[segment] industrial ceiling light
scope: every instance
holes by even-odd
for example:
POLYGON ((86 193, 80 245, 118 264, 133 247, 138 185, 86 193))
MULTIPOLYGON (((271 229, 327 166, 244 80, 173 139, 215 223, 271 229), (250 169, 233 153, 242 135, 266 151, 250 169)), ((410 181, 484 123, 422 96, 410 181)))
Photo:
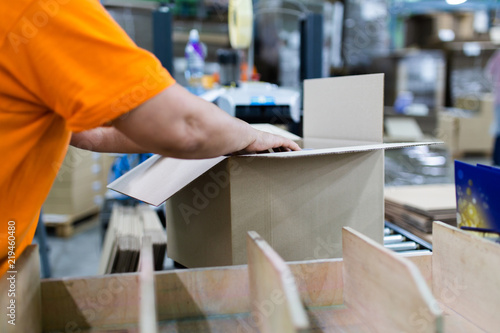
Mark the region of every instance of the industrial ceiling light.
POLYGON ((452 5, 457 5, 465 3, 468 0, 446 0, 446 3, 452 5))

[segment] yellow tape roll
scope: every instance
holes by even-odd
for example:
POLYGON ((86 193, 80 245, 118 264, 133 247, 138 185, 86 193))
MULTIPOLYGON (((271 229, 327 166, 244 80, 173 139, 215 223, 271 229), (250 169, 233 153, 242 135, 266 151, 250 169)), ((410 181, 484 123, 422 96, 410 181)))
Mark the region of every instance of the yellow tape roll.
POLYGON ((249 47, 252 39, 253 31, 253 11, 252 0, 229 0, 228 16, 229 34, 231 46, 235 49, 243 49, 249 47))

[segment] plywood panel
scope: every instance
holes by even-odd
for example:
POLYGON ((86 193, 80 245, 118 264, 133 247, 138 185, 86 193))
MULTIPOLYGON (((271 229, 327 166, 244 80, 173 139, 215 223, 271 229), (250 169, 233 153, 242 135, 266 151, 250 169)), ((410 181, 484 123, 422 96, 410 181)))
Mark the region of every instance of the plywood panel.
POLYGON ((257 318, 256 322, 259 328, 262 333, 273 333, 277 332, 288 333, 296 332, 300 329, 305 329, 309 327, 309 321, 300 299, 292 273, 284 261, 269 245, 266 241, 259 236, 256 232, 250 231, 247 237, 248 267, 250 292, 250 297, 252 305, 252 315, 257 318))
POLYGON ((436 297, 439 301, 468 320, 482 329, 491 332, 497 331, 500 326, 500 317, 494 314, 496 310, 500 308, 500 245, 472 235, 442 223, 436 222, 433 229, 433 247, 434 251, 432 263, 433 267, 433 290, 436 297))
POLYGON ((343 228, 344 272, 344 299, 346 305, 356 311, 375 332, 391 332, 414 331, 417 325, 421 325, 420 318, 424 318, 423 324, 419 328, 419 332, 443 332, 442 313, 427 284, 415 265, 392 252, 363 235, 349 228, 343 228))

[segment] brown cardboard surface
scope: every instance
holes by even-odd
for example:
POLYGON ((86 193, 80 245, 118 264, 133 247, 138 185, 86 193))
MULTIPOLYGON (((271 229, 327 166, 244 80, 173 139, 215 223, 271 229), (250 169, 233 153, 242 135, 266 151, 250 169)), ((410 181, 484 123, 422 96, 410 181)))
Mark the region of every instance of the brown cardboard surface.
POLYGON ((231 197, 229 183, 239 170, 230 168, 229 160, 226 159, 196 179, 188 186, 183 188, 166 202, 166 212, 168 247, 168 256, 188 267, 232 265, 231 232, 231 197))
POLYGON ((101 183, 101 177, 93 177, 85 182, 64 186, 55 186, 51 189, 50 194, 47 199, 47 201, 53 200, 56 202, 60 203, 64 201, 68 202, 74 200, 75 197, 102 193, 103 189, 107 183, 101 183))
POLYGON ((385 200, 389 201, 409 209, 431 217, 437 214, 443 213, 454 212, 456 209, 455 184, 433 184, 431 185, 425 185, 390 187, 385 188, 385 200))
POLYGON ((286 261, 341 257, 341 234, 339 230, 344 226, 351 226, 373 235, 376 241, 382 242, 383 207, 381 203, 383 192, 376 190, 384 185, 380 174, 383 170, 383 150, 343 155, 325 155, 289 159, 270 159, 249 157, 226 160, 200 177, 167 201, 167 225, 169 257, 189 267, 241 264, 246 262, 245 234, 250 229, 262 234, 286 261), (223 175, 229 175, 228 179, 223 179, 223 175), (218 176, 219 185, 215 180, 218 176))
POLYGON ((378 143, 382 142, 383 100, 383 73, 366 75, 339 77, 308 80, 304 80, 304 138, 321 138, 364 141, 378 143))
POLYGON ((105 193, 106 189, 105 184, 107 183, 106 176, 109 169, 111 158, 105 155, 70 147, 66 155, 62 165, 52 186, 51 190, 44 203, 43 208, 44 215, 61 214, 71 216, 80 216, 84 213, 99 207, 96 197, 101 196, 105 193))
POLYGON ((382 242, 383 216, 383 208, 380 203, 384 196, 379 189, 383 184, 383 150, 339 155, 324 155, 287 160, 277 159, 256 159, 248 163, 241 163, 242 176, 231 180, 231 188, 232 202, 231 206, 233 263, 237 264, 246 262, 245 236, 247 229, 256 230, 287 261, 341 257, 341 227, 350 225, 370 235, 378 242, 382 242), (252 193, 251 200, 246 199, 245 192, 252 193))
POLYGON ((87 211, 94 211, 94 209, 98 209, 99 207, 94 201, 94 196, 91 196, 78 201, 62 203, 45 203, 42 207, 44 216, 55 214, 59 214, 71 216, 78 216, 87 211))

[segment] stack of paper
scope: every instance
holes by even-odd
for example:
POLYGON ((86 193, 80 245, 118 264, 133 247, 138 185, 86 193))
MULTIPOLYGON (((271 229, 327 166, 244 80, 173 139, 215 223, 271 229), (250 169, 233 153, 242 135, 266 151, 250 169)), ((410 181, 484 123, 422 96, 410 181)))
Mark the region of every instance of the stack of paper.
POLYGON ((427 233, 432 233, 432 221, 441 221, 452 225, 456 225, 456 209, 455 184, 434 184, 432 185, 421 185, 411 186, 389 187, 385 188, 385 216, 387 220, 410 231, 414 229, 427 233))
POLYGON ((155 270, 161 270, 165 256, 167 239, 166 232, 161 223, 156 213, 150 209, 147 205, 140 205, 136 207, 127 207, 114 205, 110 221, 103 246, 99 270, 99 274, 133 272, 137 272, 140 254, 142 235, 149 236, 153 242, 154 260, 155 270))

